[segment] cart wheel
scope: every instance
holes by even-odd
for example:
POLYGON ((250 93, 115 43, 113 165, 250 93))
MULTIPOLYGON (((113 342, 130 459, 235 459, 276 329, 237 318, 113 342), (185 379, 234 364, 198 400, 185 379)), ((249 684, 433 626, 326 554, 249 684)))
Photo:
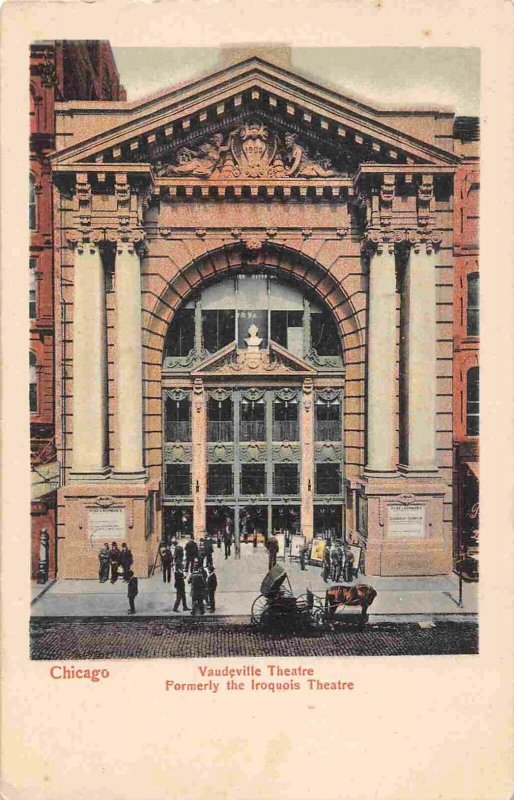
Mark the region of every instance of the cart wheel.
POLYGON ((254 625, 260 623, 263 612, 267 608, 268 604, 266 596, 260 594, 254 601, 252 605, 251 612, 251 621, 254 625))
MULTIPOLYGON (((318 608, 323 609, 324 607, 324 601, 316 595, 312 594, 313 598, 313 602, 312 609, 318 608)), ((300 601, 300 605, 308 606, 309 600, 309 593, 303 593, 297 597, 297 602, 300 601)))
POLYGON ((323 607, 314 607, 311 614, 311 624, 312 628, 320 631, 328 629, 328 621, 323 607))

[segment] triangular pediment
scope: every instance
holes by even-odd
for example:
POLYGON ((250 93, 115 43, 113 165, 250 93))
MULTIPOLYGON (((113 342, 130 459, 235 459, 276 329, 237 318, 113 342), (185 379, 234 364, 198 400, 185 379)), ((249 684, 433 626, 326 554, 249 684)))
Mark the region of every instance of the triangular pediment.
POLYGON ((53 158, 56 168, 90 164, 148 165, 162 178, 193 178, 201 182, 229 176, 250 180, 274 177, 329 179, 355 173, 357 166, 364 163, 449 165, 456 161, 452 153, 437 146, 434 135, 424 136, 431 118, 437 117, 437 110, 401 112, 376 109, 257 58, 253 58, 189 84, 136 103, 103 103, 61 104, 69 112, 75 109, 85 118, 90 114, 95 117, 95 127, 109 126, 92 137, 78 142, 79 132, 75 136, 75 143, 59 151, 53 158), (412 117, 407 127, 404 118, 412 117))
POLYGON ((269 348, 255 351, 248 349, 239 350, 234 342, 215 354, 208 357, 190 372, 192 377, 214 377, 223 376, 244 377, 248 376, 255 377, 311 377, 315 374, 315 370, 301 359, 291 353, 272 341, 269 348))

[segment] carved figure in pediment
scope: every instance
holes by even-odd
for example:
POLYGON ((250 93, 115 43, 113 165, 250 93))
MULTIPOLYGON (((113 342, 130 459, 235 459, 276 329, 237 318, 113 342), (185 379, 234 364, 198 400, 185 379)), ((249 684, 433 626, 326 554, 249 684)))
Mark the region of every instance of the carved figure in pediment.
POLYGON ((223 135, 218 133, 200 145, 196 151, 186 147, 181 148, 177 153, 177 164, 168 164, 159 171, 159 176, 168 177, 180 175, 184 176, 205 177, 210 177, 214 171, 220 164, 223 155, 230 151, 232 139, 235 135, 237 131, 233 131, 229 133, 227 144, 223 145, 223 135))
POLYGON ((285 168, 288 175, 293 177, 332 177, 337 175, 337 172, 333 170, 330 160, 318 154, 314 159, 309 157, 307 149, 297 141, 297 135, 294 133, 285 133, 285 168))
POLYGON ((257 120, 253 120, 241 126, 231 140, 231 151, 237 166, 233 168, 234 177, 242 176, 255 178, 272 176, 271 165, 275 157, 278 141, 276 134, 270 132, 267 127, 257 120))

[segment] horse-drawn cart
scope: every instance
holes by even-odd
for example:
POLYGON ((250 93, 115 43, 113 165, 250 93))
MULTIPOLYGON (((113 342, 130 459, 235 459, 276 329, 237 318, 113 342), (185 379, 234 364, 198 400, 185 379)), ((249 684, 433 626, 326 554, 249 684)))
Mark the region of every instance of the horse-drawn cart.
POLYGON ((361 628, 368 620, 367 611, 377 593, 372 587, 362 584, 354 586, 333 586, 327 589, 324 600, 309 590, 299 596, 294 596, 286 570, 281 565, 275 565, 266 575, 261 585, 260 594, 253 602, 251 612, 251 623, 265 629, 332 629, 339 623, 356 622, 361 628))

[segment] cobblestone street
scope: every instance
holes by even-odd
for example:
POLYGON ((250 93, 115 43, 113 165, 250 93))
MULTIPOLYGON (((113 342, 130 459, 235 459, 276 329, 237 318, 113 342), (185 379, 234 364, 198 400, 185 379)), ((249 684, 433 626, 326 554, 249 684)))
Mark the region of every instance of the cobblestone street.
POLYGON ((246 622, 228 621, 223 624, 214 619, 195 623, 190 620, 168 619, 123 620, 47 619, 39 618, 31 621, 31 658, 41 660, 131 658, 163 658, 283 656, 321 656, 471 654, 478 652, 478 625, 467 622, 438 622, 432 627, 423 627, 415 623, 400 624, 384 623, 368 627, 362 631, 348 629, 320 633, 277 635, 263 634, 246 622))

